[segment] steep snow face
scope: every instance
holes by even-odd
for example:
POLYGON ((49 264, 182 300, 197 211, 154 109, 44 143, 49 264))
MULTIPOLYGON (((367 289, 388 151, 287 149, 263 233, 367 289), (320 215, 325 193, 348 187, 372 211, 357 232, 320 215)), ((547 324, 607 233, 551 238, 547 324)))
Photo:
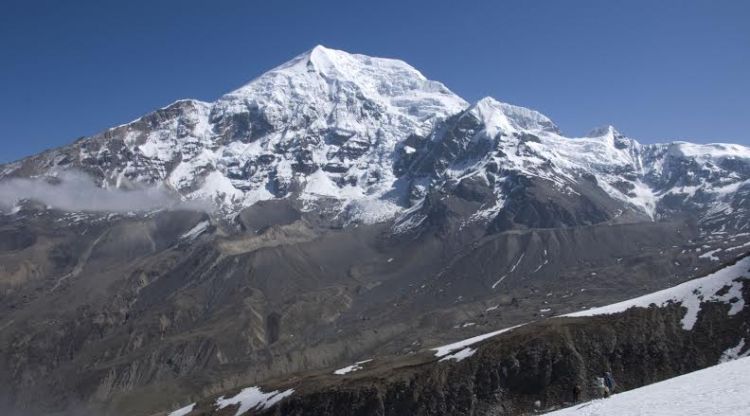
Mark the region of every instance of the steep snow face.
POLYGON ((612 210, 612 216, 622 215, 625 209, 654 220, 675 212, 697 211, 700 218, 707 219, 714 213, 732 211, 734 202, 742 200, 735 191, 750 191, 750 149, 736 145, 713 144, 701 145, 682 143, 643 145, 623 135, 611 126, 596 129, 584 137, 572 138, 563 136, 548 118, 534 111, 498 102, 486 97, 449 120, 431 135, 429 142, 415 153, 409 153, 414 173, 422 178, 412 195, 423 196, 431 189, 440 189, 470 178, 477 178, 491 188, 494 195, 472 219, 489 220, 504 207, 517 183, 517 176, 540 179, 553 185, 561 194, 576 195, 592 187, 620 204, 620 208, 612 210))
POLYGON ((670 151, 675 155, 696 160, 702 163, 709 163, 724 159, 750 159, 750 149, 741 145, 731 144, 716 144, 702 145, 684 142, 674 142, 670 147, 670 151))
POLYGON ((706 212, 702 219, 704 223, 711 223, 716 217, 730 218, 734 229, 739 230, 750 229, 746 219, 748 211, 747 197, 750 193, 750 149, 739 145, 721 144, 710 144, 702 145, 680 142, 651 146, 649 154, 651 169, 646 172, 646 179, 659 199, 665 202, 664 210, 687 207, 702 208, 706 212))
POLYGON ((356 134, 366 137, 379 127, 384 129, 384 134, 393 134, 398 137, 387 137, 393 141, 411 133, 428 134, 436 118, 442 118, 457 113, 466 107, 467 103, 447 89, 443 84, 426 79, 420 72, 402 61, 392 59, 374 58, 316 46, 312 50, 297 57, 287 63, 268 72, 239 89, 224 96, 216 104, 216 110, 224 114, 244 113, 253 108, 259 108, 268 123, 275 128, 333 129, 356 134))
POLYGON ((573 171, 594 173, 597 179, 597 185, 614 198, 625 202, 654 218, 659 215, 667 215, 671 212, 697 210, 704 219, 718 211, 728 211, 737 195, 733 192, 747 190, 750 177, 750 149, 737 145, 715 144, 695 144, 679 142, 662 144, 642 145, 616 131, 611 125, 593 132, 587 137, 568 141, 568 145, 558 137, 548 142, 558 157, 553 160, 554 165, 565 166, 561 159, 569 162, 568 168, 573 171))
MULTIPOLYGON (((345 212, 354 220, 373 222, 392 217, 399 208, 398 196, 387 196, 397 178, 392 167, 399 157, 394 151, 397 144, 411 137, 426 137, 437 122, 466 108, 468 104, 440 83, 426 79, 419 71, 399 60, 367 57, 318 46, 211 103, 182 100, 141 118, 65 148, 42 155, 32 162, 37 175, 52 169, 78 168, 95 175, 103 186, 129 187, 135 185, 165 183, 188 199, 209 199, 225 212, 232 212, 261 200, 296 196, 310 209, 318 208, 322 199, 336 213, 345 212)), ((3 167, 0 176, 10 176, 24 167, 24 161, 3 167)))
POLYGON ((485 97, 470 107, 467 112, 475 117, 483 124, 486 134, 493 136, 501 132, 527 131, 534 132, 550 132, 559 133, 559 129, 551 120, 539 112, 522 107, 500 102, 490 97, 485 97))
MULTIPOLYGON (((438 121, 463 109, 468 105, 440 83, 426 79, 420 72, 401 61, 355 55, 318 46, 265 74, 239 89, 219 99, 214 106, 210 120, 219 134, 232 136, 233 144, 221 148, 221 159, 233 161, 228 168, 231 184, 240 189, 266 189, 276 198, 296 191, 312 207, 320 197, 341 201, 339 209, 360 212, 374 201, 380 201, 377 207, 383 214, 374 216, 373 220, 391 216, 398 209, 397 201, 382 197, 392 188, 396 178, 391 165, 397 157, 394 153, 395 145, 411 136, 426 136, 438 121), (247 125, 244 131, 236 131, 238 119, 247 125)), ((255 195, 249 200, 243 201, 245 205, 270 195, 255 195)))
POLYGON ((750 357, 734 361, 725 363, 664 381, 615 395, 605 400, 597 400, 573 406, 569 408, 546 414, 552 416, 628 416, 632 415, 649 416, 701 416, 713 414, 728 416, 747 416, 750 406, 750 368, 750 357))

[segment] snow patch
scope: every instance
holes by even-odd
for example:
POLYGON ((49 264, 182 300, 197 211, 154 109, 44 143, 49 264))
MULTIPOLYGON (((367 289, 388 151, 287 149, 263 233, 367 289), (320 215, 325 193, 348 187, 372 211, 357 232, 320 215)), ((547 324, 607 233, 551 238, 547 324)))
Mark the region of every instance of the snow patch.
POLYGON ((259 410, 270 408, 285 398, 290 397, 294 392, 293 388, 281 392, 277 390, 271 392, 265 393, 257 386, 245 388, 236 395, 230 398, 220 397, 216 400, 216 405, 221 409, 235 405, 239 405, 239 409, 235 412, 235 416, 238 416, 252 409, 259 410))
POLYGON ((708 259, 714 261, 719 261, 719 259, 715 254, 722 251, 722 249, 717 249, 706 252, 700 255, 699 258, 708 259))
POLYGON ((508 276, 506 275, 502 275, 497 281, 492 284, 492 289, 495 289, 497 285, 498 285, 508 276))
POLYGON ((743 350, 745 347, 745 339, 743 338, 736 346, 728 349, 723 352, 719 362, 721 363, 733 360, 740 358, 747 357, 750 353, 750 348, 743 352, 743 350))
POLYGON ((674 287, 656 292, 640 297, 609 305, 564 315, 568 317, 578 317, 613 314, 623 312, 633 307, 642 308, 647 308, 653 305, 664 307, 671 303, 678 303, 687 310, 681 321, 684 330, 691 330, 696 322, 703 302, 721 302, 730 304, 728 315, 734 315, 739 312, 746 306, 741 291, 743 286, 743 282, 748 280, 750 265, 750 257, 745 257, 733 265, 726 267, 706 276, 683 283, 674 287))
POLYGON ((459 362, 474 355, 478 350, 468 347, 460 350, 452 354, 445 356, 438 361, 442 362, 452 360, 459 362))
POLYGON ((346 367, 336 370, 335 370, 333 374, 338 375, 343 375, 363 369, 363 364, 365 364, 372 361, 372 359, 369 359, 361 361, 346 367))
POLYGON ((435 348, 430 349, 437 352, 434 353, 436 357, 443 357, 454 352, 482 341, 513 330, 526 324, 520 324, 515 326, 480 335, 460 341, 435 348))
POLYGON ((184 240, 192 240, 196 238, 201 234, 207 230, 210 225, 210 221, 206 220, 199 223, 191 229, 182 235, 180 238, 184 240))
POLYGON ((194 403, 189 405, 182 408, 176 410, 168 414, 168 416, 184 416, 190 413, 195 408, 196 404, 197 403, 194 403))
POLYGON ((710 144, 696 144, 685 142, 675 142, 673 152, 681 154, 682 156, 692 158, 700 161, 729 158, 730 159, 750 159, 750 151, 747 147, 735 144, 714 143, 710 144))
POLYGON ((518 266, 521 262, 525 255, 523 252, 516 262, 512 267, 509 273, 513 273, 518 266))

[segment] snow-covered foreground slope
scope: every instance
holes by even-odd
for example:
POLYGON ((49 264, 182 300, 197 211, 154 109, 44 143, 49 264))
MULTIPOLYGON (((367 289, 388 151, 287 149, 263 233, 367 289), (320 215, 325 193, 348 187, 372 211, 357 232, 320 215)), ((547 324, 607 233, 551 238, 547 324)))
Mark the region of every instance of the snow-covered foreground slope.
POLYGON ((743 416, 750 414, 750 358, 743 358, 619 394, 603 400, 597 400, 550 413, 547 415, 562 416, 702 416, 706 415, 743 416))

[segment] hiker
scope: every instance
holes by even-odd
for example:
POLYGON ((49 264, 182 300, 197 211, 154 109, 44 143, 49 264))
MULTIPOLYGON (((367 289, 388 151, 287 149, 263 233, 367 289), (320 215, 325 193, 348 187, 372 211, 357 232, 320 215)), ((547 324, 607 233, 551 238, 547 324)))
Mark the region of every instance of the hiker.
POLYGON ((611 372, 608 371, 604 373, 604 378, 605 384, 608 390, 609 395, 610 394, 614 393, 614 391, 616 384, 611 372))
POLYGON ((595 392, 595 396, 601 398, 603 398, 608 397, 609 393, 607 387, 606 387, 604 378, 600 377, 595 377, 593 381, 593 385, 595 392))

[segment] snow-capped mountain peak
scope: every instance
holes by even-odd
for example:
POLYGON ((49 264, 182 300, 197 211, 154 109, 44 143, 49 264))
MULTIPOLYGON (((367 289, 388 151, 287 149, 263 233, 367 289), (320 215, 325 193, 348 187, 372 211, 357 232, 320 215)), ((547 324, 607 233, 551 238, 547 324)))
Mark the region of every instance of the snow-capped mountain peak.
POLYGON ((629 150, 632 154, 633 150, 641 145, 638 142, 622 134, 612 125, 601 126, 590 131, 585 137, 592 139, 596 139, 605 143, 608 145, 620 150, 629 150))
POLYGON ((486 97, 481 99, 471 106, 468 112, 476 117, 485 127, 488 134, 492 136, 502 131, 508 133, 516 132, 525 130, 532 131, 537 131, 558 132, 559 130, 555 124, 546 116, 536 111, 526 108, 500 102, 491 97, 486 97))
POLYGON ((585 137, 595 138, 602 137, 617 137, 622 135, 614 126, 610 125, 601 126, 593 129, 588 133, 587 133, 585 137))
MULTIPOLYGON (((396 179, 391 166, 397 144, 411 136, 426 137, 438 122, 464 109, 468 104, 440 83, 426 79, 419 71, 400 60, 367 57, 317 46, 311 50, 264 74, 242 87, 220 98, 213 106, 209 122, 213 125, 213 135, 228 143, 214 159, 230 160, 229 177, 233 187, 248 190, 237 203, 242 207, 259 199, 285 196, 290 193, 300 194, 305 201, 321 197, 338 200, 345 209, 355 209, 350 204, 379 198, 390 190, 396 179)), ((390 213, 396 208, 390 206, 379 210, 390 213)))
POLYGON ((323 211, 342 221, 381 221, 416 210, 430 191, 447 192, 466 178, 472 178, 473 199, 491 198, 481 203, 483 220, 502 211, 525 182, 542 180, 564 199, 579 199, 564 206, 582 204, 587 208, 581 217, 590 216, 590 205, 606 205, 590 221, 598 221, 632 209, 651 218, 684 206, 739 212, 731 198, 748 187, 750 150, 740 145, 675 143, 660 145, 642 145, 608 125, 580 138, 565 138, 551 119, 536 111, 486 97, 470 105, 439 82, 430 80, 404 61, 360 55, 317 46, 210 103, 184 99, 124 125, 28 159, 0 167, 0 178, 19 176, 41 176, 60 169, 80 169, 92 175, 103 188, 161 184, 172 189, 185 199, 209 199, 226 215, 263 200, 286 198, 297 200, 304 209, 323 211), (711 204, 711 194, 723 198, 722 204, 711 204), (481 198, 476 193, 481 186, 489 187, 481 198))
POLYGON ((750 151, 747 147, 735 144, 716 143, 706 144, 698 144, 679 141, 671 143, 670 152, 673 156, 690 158, 698 160, 741 159, 750 159, 750 151))
POLYGON ((439 82, 426 79, 419 71, 402 61, 393 59, 377 58, 317 46, 286 63, 264 74, 242 87, 222 97, 217 104, 220 108, 230 111, 243 112, 247 106, 264 108, 271 122, 287 123, 291 119, 301 119, 293 115, 302 111, 301 118, 319 117, 325 119, 320 121, 345 130, 356 128, 357 121, 376 111, 393 116, 383 121, 401 125, 405 129, 417 127, 429 127, 431 120, 452 115, 469 105, 439 82))
POLYGON ((346 52, 334 50, 327 48, 322 45, 317 45, 307 53, 308 57, 307 62, 308 62, 307 66, 308 70, 313 69, 323 73, 329 73, 331 71, 336 69, 336 61, 341 59, 343 57, 338 55, 349 55, 345 53, 346 52))

